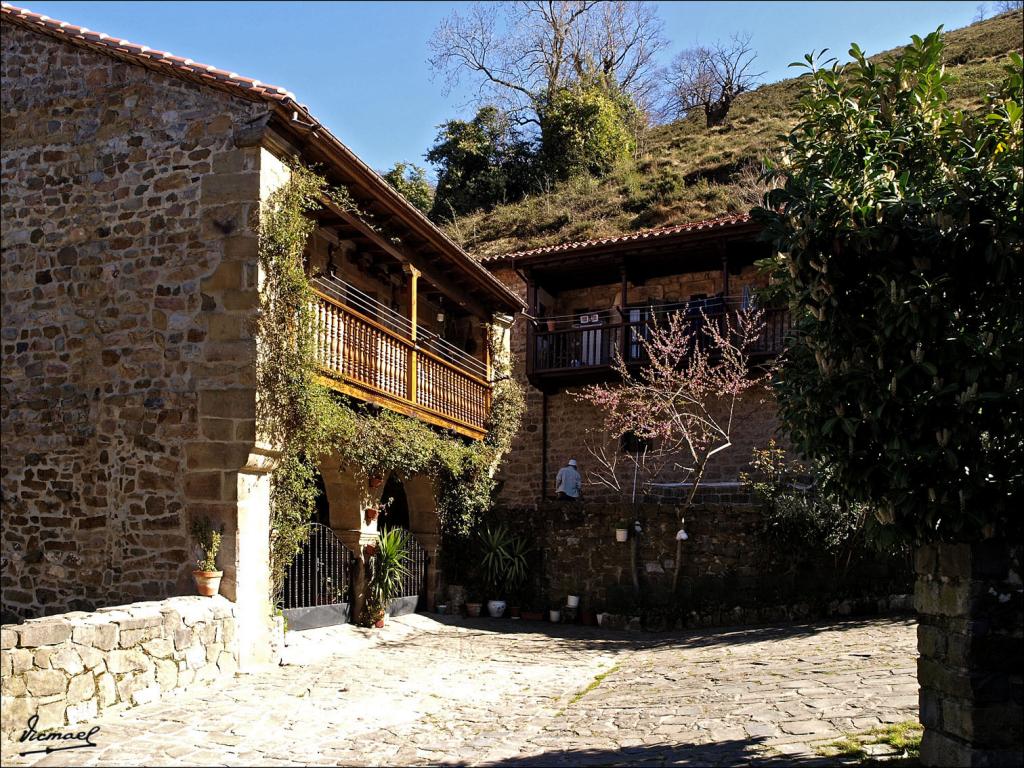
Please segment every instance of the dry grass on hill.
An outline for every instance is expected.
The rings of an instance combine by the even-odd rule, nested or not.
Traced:
[[[779,138],[794,124],[801,85],[799,77],[766,85],[736,100],[727,125],[707,130],[700,115],[656,128],[647,135],[641,158],[622,165],[601,180],[588,177],[572,179],[522,201],[462,217],[447,229],[470,253],[481,256],[680,223],[749,210],[756,196],[761,160],[779,146]],[[1006,53],[1022,49],[1022,13],[1018,11],[947,33],[946,62],[958,80],[950,92],[960,107],[979,103],[992,84],[1001,80]]]

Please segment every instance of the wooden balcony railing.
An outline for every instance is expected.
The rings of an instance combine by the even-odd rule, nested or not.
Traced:
[[[329,385],[354,397],[372,402],[477,439],[483,438],[490,406],[492,387],[486,379],[466,369],[454,354],[450,360],[436,344],[430,349],[321,291],[314,288],[317,354],[323,375]]]
[[[553,375],[571,377],[575,374],[592,375],[602,369],[611,369],[618,355],[629,364],[643,364],[647,359],[642,339],[647,338],[655,319],[649,316],[639,320],[599,323],[563,328],[545,329],[530,327],[528,349],[533,355],[527,366],[533,376]],[[752,359],[772,357],[782,351],[785,336],[791,325],[789,311],[784,309],[767,309],[764,313],[764,329],[749,351]],[[705,316],[709,322],[721,322],[727,314],[735,314],[736,307],[722,307],[715,311],[706,311]],[[690,321],[696,325],[705,321],[698,311],[692,311]]]

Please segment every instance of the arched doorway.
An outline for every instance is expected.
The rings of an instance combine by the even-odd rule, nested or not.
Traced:
[[[382,511],[378,519],[378,529],[400,527],[410,532],[410,515],[408,500],[403,482],[393,473],[385,483],[381,498]]]

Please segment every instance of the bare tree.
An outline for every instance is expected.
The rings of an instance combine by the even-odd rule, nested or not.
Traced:
[[[763,72],[753,73],[752,68],[756,55],[751,46],[751,34],[745,33],[733,36],[728,43],[718,43],[710,47],[703,46],[683,51],[676,56],[665,75],[667,85],[666,112],[673,117],[683,116],[698,108],[703,109],[708,128],[724,123],[735,98],[742,93],[751,90]]]
[[[1024,0],[996,0],[995,7],[997,15],[1022,10],[1024,7]]]
[[[750,352],[763,331],[763,311],[750,307],[717,323],[701,312],[699,324],[686,310],[669,314],[666,322],[653,325],[648,337],[639,337],[648,362],[637,371],[631,370],[618,355],[614,366],[621,379],[618,383],[591,385],[575,396],[603,411],[602,428],[610,442],[629,434],[653,446],[634,459],[634,499],[639,476],[648,468],[655,477],[664,469],[676,472],[691,487],[679,511],[684,519],[692,505],[710,463],[723,451],[731,448],[736,405],[747,391],[764,386],[767,375],[750,364]],[[600,467],[590,474],[591,481],[622,491],[614,449],[590,448]],[[673,588],[678,587],[681,542],[678,538]]]
[[[521,124],[539,123],[538,111],[561,88],[586,77],[625,90],[642,104],[653,91],[656,81],[654,56],[667,44],[662,35],[662,24],[651,5],[643,2],[580,0],[531,0],[516,2],[474,3],[465,14],[455,11],[442,21],[430,40],[432,69],[444,75],[449,88],[457,84],[463,75],[470,75],[477,83],[476,101],[497,104]]]

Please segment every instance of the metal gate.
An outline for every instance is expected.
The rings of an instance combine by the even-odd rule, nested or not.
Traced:
[[[357,561],[353,553],[344,546],[330,527],[313,522],[310,526],[309,536],[289,568],[284,578],[282,608],[289,630],[302,630],[348,622],[352,595],[352,580]]]

